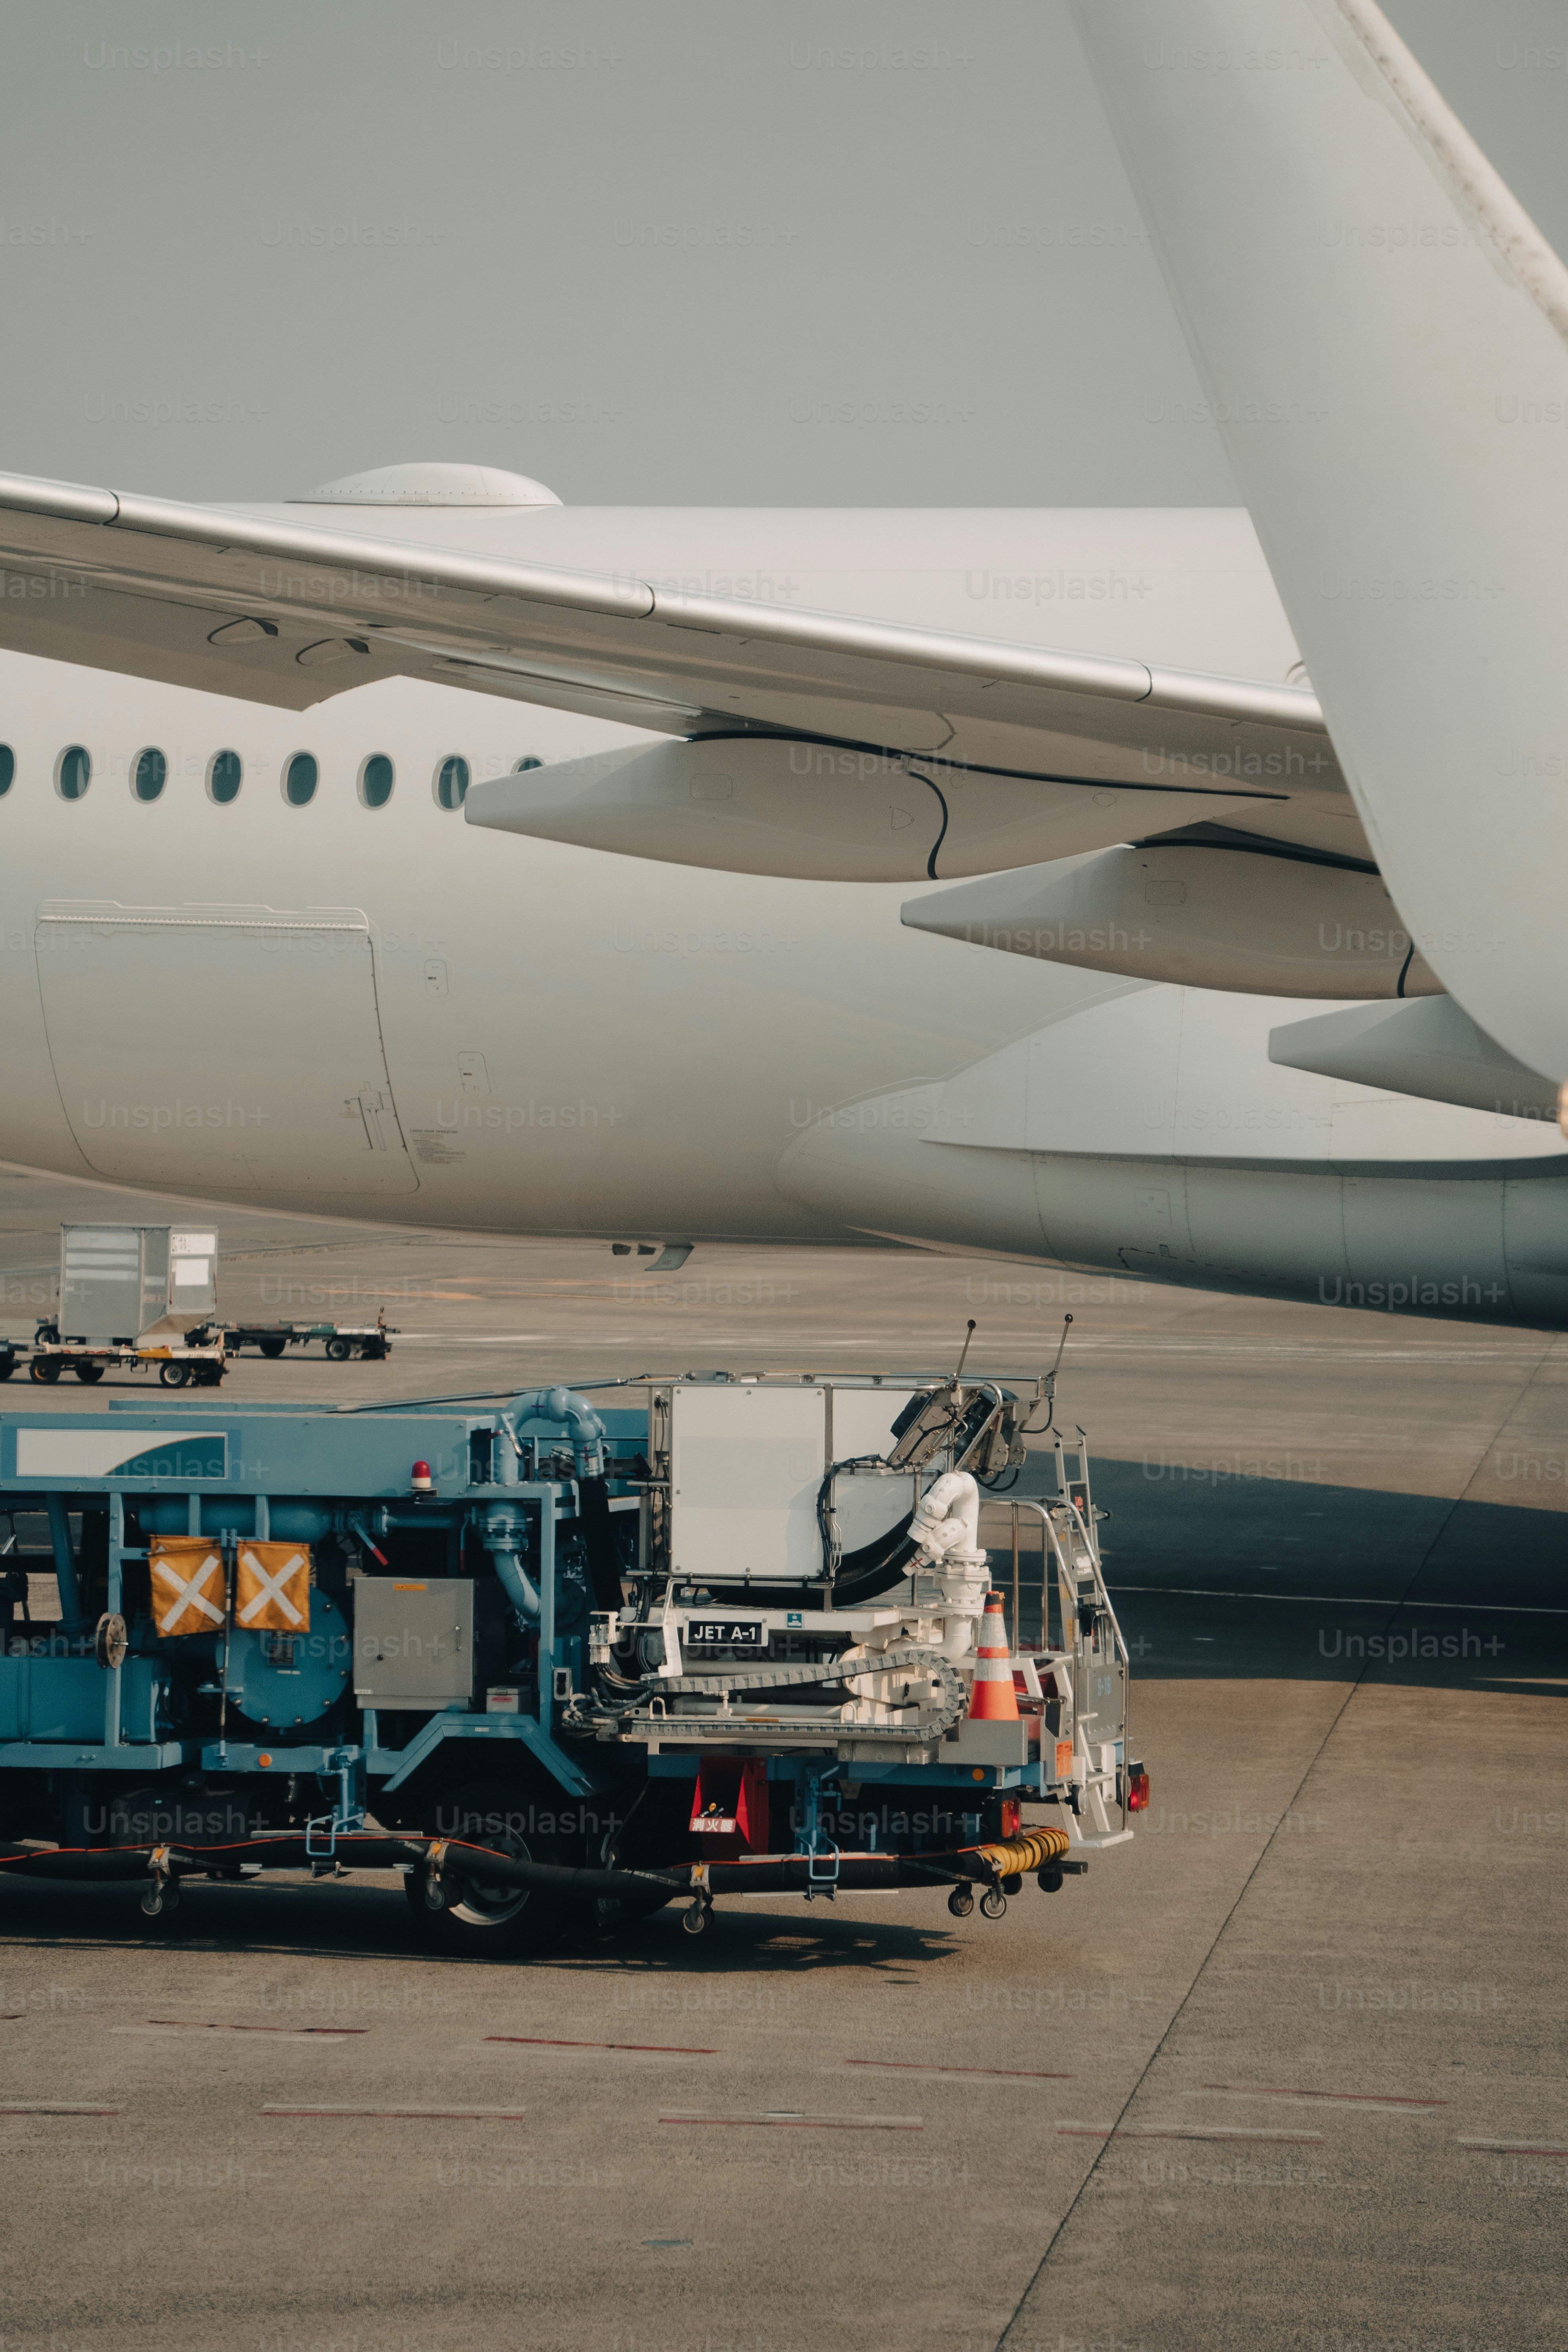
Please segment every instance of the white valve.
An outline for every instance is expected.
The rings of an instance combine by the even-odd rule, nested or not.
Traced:
[[[937,1480],[921,1498],[911,1517],[910,1531],[918,1548],[911,1570],[934,1570],[942,1588],[942,1604],[936,1614],[942,1629],[939,1645],[943,1654],[957,1663],[971,1654],[989,1579],[987,1560],[979,1540],[980,1494],[974,1477],[964,1472],[951,1472]]]

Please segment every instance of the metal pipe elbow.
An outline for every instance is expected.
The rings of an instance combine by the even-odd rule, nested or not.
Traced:
[[[510,1416],[517,1425],[531,1418],[552,1422],[566,1428],[571,1434],[575,1466],[580,1476],[595,1477],[604,1475],[605,1431],[596,1411],[587,1398],[559,1384],[552,1388],[522,1393],[512,1402]]]

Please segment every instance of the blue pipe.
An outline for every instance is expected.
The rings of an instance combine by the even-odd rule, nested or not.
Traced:
[[[530,1631],[540,1623],[542,1606],[540,1592],[523,1568],[519,1555],[526,1540],[527,1528],[524,1506],[517,1504],[494,1507],[485,1513],[479,1528],[499,1579],[520,1625]]]
[[[524,1392],[514,1398],[506,1417],[515,1429],[531,1419],[559,1423],[570,1431],[575,1468],[582,1478],[604,1476],[606,1432],[589,1399],[561,1385],[548,1389]]]

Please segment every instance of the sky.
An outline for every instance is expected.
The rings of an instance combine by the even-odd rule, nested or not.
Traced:
[[[195,499],[288,498],[363,467],[431,457],[472,460],[535,476],[573,504],[996,505],[1231,504],[1237,495],[1215,431],[1183,415],[1202,395],[1064,5],[1041,0],[331,0],[9,1],[0,23],[0,248],[5,281],[0,468]],[[1385,0],[1395,26],[1559,250],[1568,253],[1568,0]]]

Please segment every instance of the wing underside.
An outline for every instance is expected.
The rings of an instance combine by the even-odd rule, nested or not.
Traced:
[[[378,678],[405,677],[580,712],[678,737],[757,731],[941,760],[961,791],[966,769],[1092,789],[1117,784],[1180,799],[1173,822],[1189,822],[1188,799],[1209,794],[1285,838],[1358,852],[1360,835],[1314,695],[1304,688],[1159,668],[1144,663],[728,598],[671,593],[639,579],[564,570],[300,522],[12,478],[0,478],[0,641],[5,647],[299,710]]]

